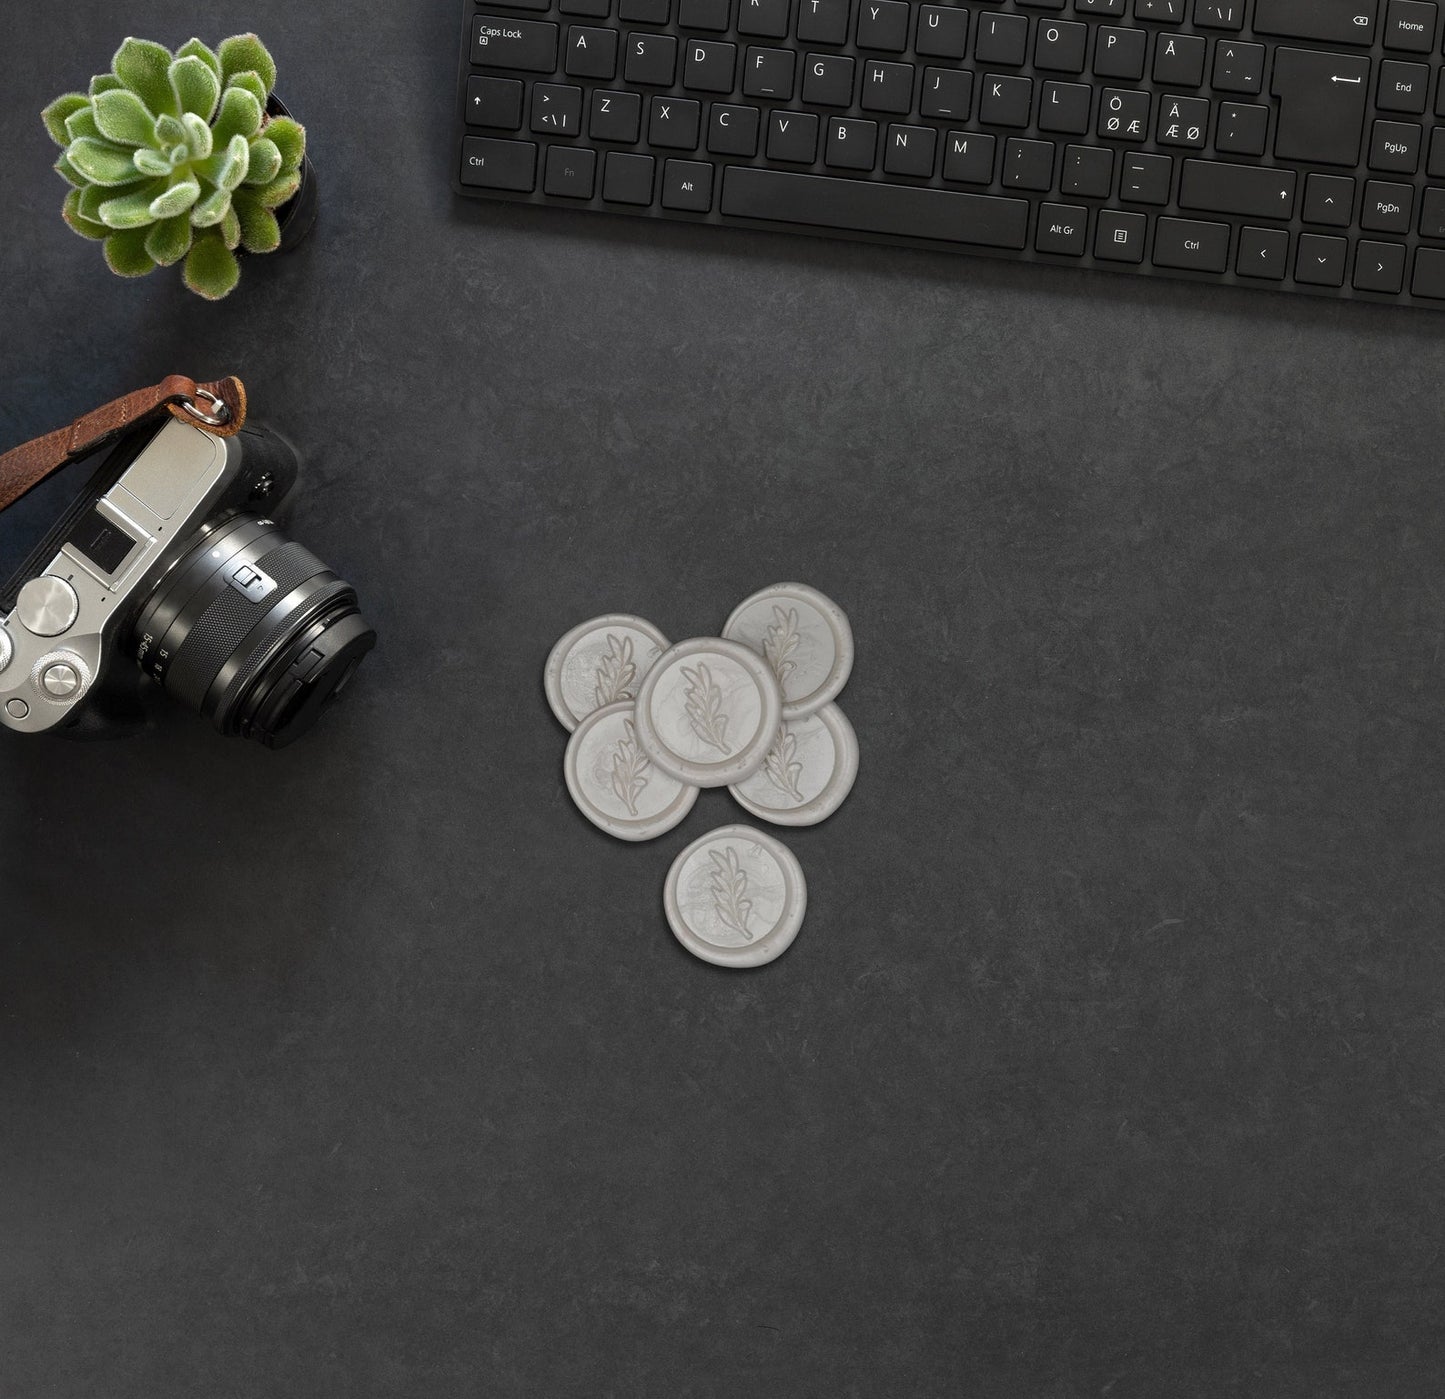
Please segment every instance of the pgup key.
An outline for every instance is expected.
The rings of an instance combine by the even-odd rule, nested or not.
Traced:
[[[1271,92],[1282,104],[1274,149],[1277,159],[1352,167],[1358,164],[1366,109],[1370,91],[1371,61],[1365,57],[1283,47],[1277,52]]]

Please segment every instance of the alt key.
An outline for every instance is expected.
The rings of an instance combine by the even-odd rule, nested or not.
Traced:
[[[1082,257],[1087,250],[1088,211],[1085,207],[1046,203],[1041,208],[1035,246],[1038,252],[1075,257]]]

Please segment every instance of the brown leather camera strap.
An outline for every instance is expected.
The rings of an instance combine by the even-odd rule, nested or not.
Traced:
[[[227,437],[238,433],[245,424],[247,403],[244,385],[235,377],[200,384],[177,374],[152,387],[131,393],[80,417],[71,425],[21,445],[0,456],[0,512],[59,469],[112,442],[128,430],[166,412],[217,436]]]

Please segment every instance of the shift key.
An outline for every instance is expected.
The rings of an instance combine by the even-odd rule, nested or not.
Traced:
[[[474,17],[471,63],[503,69],[544,73],[554,73],[557,66],[558,26],[550,23],[512,19],[483,14]]]
[[[1294,212],[1297,176],[1294,170],[1189,159],[1185,161],[1179,199],[1179,207],[1194,211],[1230,214],[1260,218],[1290,219]]]

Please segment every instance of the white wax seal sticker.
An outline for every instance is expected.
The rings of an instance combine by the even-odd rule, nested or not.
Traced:
[[[624,700],[593,712],[579,724],[568,743],[564,765],[565,782],[574,801],[585,816],[601,829],[625,841],[649,840],[672,829],[684,819],[697,800],[698,788],[681,783],[656,768],[642,751],[636,740],[633,703]]]
[[[642,749],[658,768],[682,782],[701,787],[718,787],[745,780],[762,766],[782,716],[782,693],[771,669],[759,655],[738,643],[710,638],[695,638],[675,645],[657,661],[643,681],[637,699],[636,734]]]
[[[811,716],[781,723],[760,770],[746,781],[730,786],[731,795],[752,815],[780,826],[806,826],[818,824],[834,813],[850,793],[857,775],[859,751],[853,727],[836,704],[830,704]]]
[[[745,826],[735,825],[717,829],[689,845],[675,860],[665,882],[664,905],[668,921],[679,942],[695,956],[721,966],[735,968],[755,967],[774,960],[792,943],[803,921],[807,900],[806,880],[795,855],[775,837]]]
[[[766,659],[783,689],[783,717],[791,720],[811,715],[836,698],[846,684],[855,657],[852,630],[842,610],[817,590],[800,584],[785,583],[771,586],[752,595],[737,607],[722,630],[725,638],[743,643]]]
[[[623,614],[607,614],[578,625],[560,639],[549,654],[544,673],[544,689],[552,711],[565,728],[571,731],[591,712],[622,700],[634,700],[644,676],[670,643],[655,626],[641,618]]]

